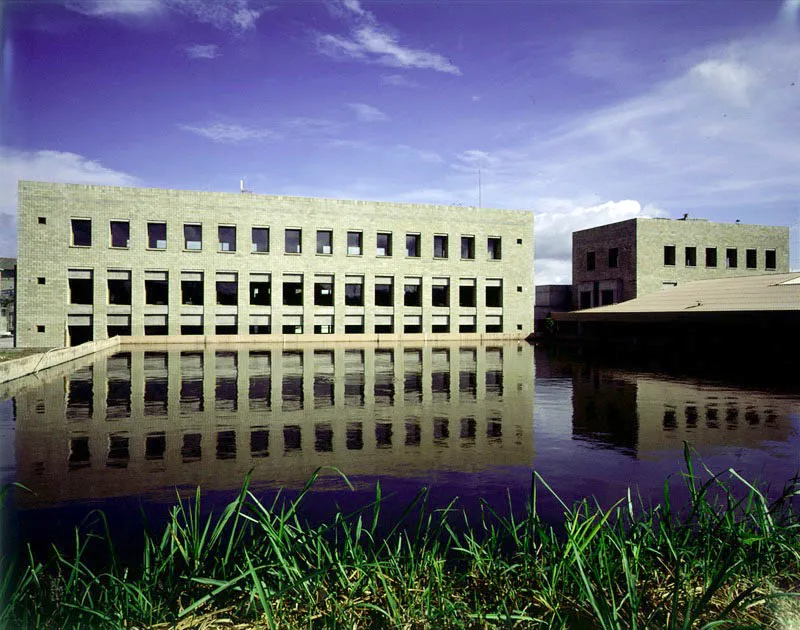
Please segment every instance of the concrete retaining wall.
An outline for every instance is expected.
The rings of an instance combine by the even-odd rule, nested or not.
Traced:
[[[120,344],[120,337],[105,340],[85,343],[78,346],[56,349],[40,354],[32,355],[0,363],[0,383],[11,381],[36,372],[111,348],[117,348]]]

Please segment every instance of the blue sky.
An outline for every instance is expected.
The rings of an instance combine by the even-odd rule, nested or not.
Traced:
[[[275,2],[256,0],[11,0],[4,3],[0,145],[0,256],[15,255],[17,178],[222,191],[238,191],[240,177],[257,193],[477,205],[480,166],[482,206],[531,210],[537,214],[536,284],[570,281],[570,235],[573,230],[636,216],[696,216],[715,220],[787,225],[797,222],[800,203],[800,0],[536,1],[311,0]]]

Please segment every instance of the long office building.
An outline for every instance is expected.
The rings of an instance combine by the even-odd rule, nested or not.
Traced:
[[[212,337],[216,340],[396,341],[402,339],[521,338],[533,331],[533,212],[427,205],[20,181],[19,186],[18,346],[22,347],[57,347],[122,335],[137,337]]]

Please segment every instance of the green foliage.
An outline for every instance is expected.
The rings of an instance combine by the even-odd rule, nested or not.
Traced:
[[[18,558],[2,558],[0,627],[201,627],[223,618],[264,627],[462,627],[466,626],[682,628],[761,625],[770,620],[772,602],[800,584],[799,516],[795,509],[800,487],[795,477],[774,502],[732,469],[722,475],[696,474],[687,448],[685,482],[691,500],[684,510],[672,510],[669,480],[665,483],[663,503],[647,509],[630,494],[605,511],[587,498],[569,508],[537,473],[533,474],[530,503],[523,519],[484,505],[472,521],[453,504],[436,512],[426,508],[427,492],[421,491],[389,534],[378,536],[381,508],[386,498],[378,484],[374,501],[351,513],[339,513],[322,525],[311,526],[300,519],[302,505],[321,471],[317,470],[294,501],[263,505],[250,490],[248,476],[238,497],[217,516],[201,517],[201,491],[190,501],[178,500],[161,535],[146,535],[141,565],[131,569],[120,564],[101,516],[101,534],[81,535],[76,531],[73,548],[68,552],[54,548],[47,558],[37,558],[28,550]],[[536,512],[540,492],[551,493],[564,509],[563,527],[548,525]],[[108,545],[108,560],[102,571],[93,571],[85,560],[89,545]],[[464,528],[455,528],[456,519],[464,519]]]

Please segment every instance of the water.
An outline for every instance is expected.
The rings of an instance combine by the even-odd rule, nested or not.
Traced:
[[[568,504],[589,495],[610,506],[632,486],[646,503],[659,501],[665,478],[681,469],[684,439],[689,442],[712,471],[734,467],[746,476],[778,486],[800,470],[800,392],[791,386],[754,388],[708,377],[684,377],[546,356],[525,343],[463,344],[309,347],[288,349],[272,346],[170,346],[166,349],[136,348],[117,354],[92,357],[5,385],[0,398],[0,474],[4,483],[17,480],[31,491],[16,491],[5,510],[5,544],[15,546],[26,539],[38,546],[71,540],[72,530],[98,507],[108,515],[114,536],[136,547],[145,517],[152,527],[163,521],[170,503],[202,486],[208,509],[219,509],[234,497],[249,470],[256,495],[269,502],[280,489],[291,498],[319,466],[328,466],[305,509],[308,519],[321,519],[338,507],[352,509],[372,499],[378,479],[388,500],[383,517],[391,525],[423,485],[430,490],[430,507],[444,507],[458,496],[458,505],[474,515],[482,501],[520,511],[530,498],[532,471],[540,473]],[[555,498],[541,495],[541,510],[557,521],[562,510]],[[346,474],[356,489],[350,490],[333,467]]]

